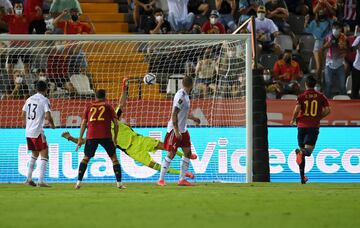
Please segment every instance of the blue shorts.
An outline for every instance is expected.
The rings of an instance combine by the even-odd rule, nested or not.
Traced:
[[[319,128],[298,128],[298,144],[300,148],[304,148],[306,144],[307,145],[315,146],[319,133]]]

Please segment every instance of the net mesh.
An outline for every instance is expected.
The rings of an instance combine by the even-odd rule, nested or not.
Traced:
[[[34,83],[38,80],[47,80],[50,89],[48,95],[57,130],[45,130],[50,148],[50,163],[47,177],[49,181],[73,181],[77,174],[77,168],[82,154],[74,153],[75,144],[62,139],[59,134],[66,129],[74,136],[78,136],[82,113],[85,107],[94,100],[94,92],[98,89],[105,89],[110,103],[115,107],[121,94],[121,83],[123,78],[129,78],[128,99],[122,118],[140,134],[163,140],[166,133],[166,126],[171,114],[172,99],[177,90],[181,88],[181,80],[186,75],[193,76],[195,85],[191,95],[191,109],[193,114],[201,119],[201,124],[197,126],[189,120],[189,126],[193,151],[198,154],[198,159],[193,161],[190,170],[195,173],[197,181],[223,181],[240,182],[245,181],[246,140],[245,131],[245,101],[246,63],[245,40],[227,40],[122,41],[52,41],[48,40],[36,41],[1,41],[1,72],[0,87],[2,96],[0,122],[3,138],[0,149],[10,152],[1,157],[0,182],[8,181],[15,182],[23,180],[29,156],[24,135],[24,126],[21,110],[26,98],[35,93]],[[124,181],[152,181],[158,179],[158,173],[140,165],[123,153],[120,154],[124,175]],[[113,181],[112,165],[102,147],[89,165],[87,177],[90,181]],[[143,78],[148,72],[156,75],[156,84],[146,85]],[[159,151],[151,155],[159,164],[166,153]],[[173,168],[179,169],[180,158],[176,158],[172,163]],[[179,176],[167,175],[167,180],[176,181]]]

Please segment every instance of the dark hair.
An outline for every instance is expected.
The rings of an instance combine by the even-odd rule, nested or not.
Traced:
[[[46,92],[46,91],[48,88],[47,83],[45,81],[41,80],[40,80],[36,82],[36,90],[39,92]]]
[[[306,77],[305,82],[306,86],[310,88],[314,88],[315,87],[317,82],[315,78],[313,77],[315,76],[310,75]]]
[[[190,76],[185,76],[182,81],[182,83],[184,87],[188,87],[193,85],[193,78]]]
[[[100,89],[96,91],[96,98],[99,99],[105,99],[106,97],[106,90],[102,89]]]
[[[153,15],[155,15],[155,14],[160,12],[161,13],[163,14],[163,10],[160,8],[157,8],[153,9]]]
[[[341,22],[335,21],[334,23],[333,21],[332,27],[342,28],[343,26]]]

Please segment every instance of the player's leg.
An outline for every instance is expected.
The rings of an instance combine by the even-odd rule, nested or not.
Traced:
[[[77,144],[78,142],[78,138],[76,138],[72,136],[71,135],[69,132],[63,132],[61,136],[69,141],[70,141]],[[86,138],[82,140],[81,145],[85,144],[86,142]]]
[[[164,143],[161,142],[160,141],[156,147],[156,150],[166,150],[164,146]],[[191,153],[190,159],[193,160],[197,159],[197,155],[195,153]],[[177,150],[176,153],[177,156],[182,157],[183,157],[183,153],[181,151]]]
[[[36,161],[39,155],[39,151],[32,151],[32,154],[30,160],[28,169],[27,178],[25,182],[26,185],[33,186],[35,187],[36,185],[34,181],[33,182],[32,177],[33,171],[35,167]]]
[[[177,144],[177,139],[176,139],[174,131],[172,129],[172,131],[167,133],[165,137],[164,144],[164,150],[165,148],[168,152],[168,154],[164,159],[161,166],[159,181],[157,183],[158,185],[163,186],[165,185],[165,180],[164,182],[165,175],[168,171],[171,162],[174,157],[178,147],[176,146]]]
[[[188,132],[188,131],[184,133],[183,132],[182,137],[181,146],[184,153],[184,155],[182,158],[181,163],[180,176],[179,180],[178,185],[183,186],[191,186],[192,184],[185,179],[186,175],[187,171],[188,173],[189,163],[190,165],[191,147],[190,136]]]
[[[49,159],[48,152],[48,146],[47,148],[40,151],[39,154],[41,155],[40,164],[40,172],[39,176],[38,185],[40,187],[51,187],[45,183],[44,178],[45,180],[45,176],[48,160]]]
[[[93,156],[94,156],[98,146],[98,141],[94,139],[90,139],[92,140],[87,140],[85,146],[84,151],[85,155],[79,165],[78,178],[77,182],[75,186],[75,189],[79,189],[81,187],[81,183],[83,179],[83,177],[86,171],[88,163]]]
[[[116,152],[116,148],[111,138],[106,138],[108,139],[101,139],[100,144],[106,151],[109,157],[110,157],[113,164],[113,168],[117,183],[117,187],[121,189],[124,189],[125,187],[122,183],[122,177],[121,168]]]
[[[298,141],[299,149],[298,147],[295,151],[296,155],[296,161],[299,166],[300,176],[302,181],[305,177],[305,157],[303,153],[302,154],[302,150],[305,146],[305,142],[304,144],[306,133],[306,129],[304,128],[298,128],[298,134],[297,139],[298,137]]]

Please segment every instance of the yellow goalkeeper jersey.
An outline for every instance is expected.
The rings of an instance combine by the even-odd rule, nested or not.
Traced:
[[[138,135],[132,128],[125,124],[120,121],[118,121],[119,125],[117,140],[117,145],[126,150],[128,148],[129,148],[132,143],[133,139]],[[114,135],[114,126],[112,123],[112,135]]]

